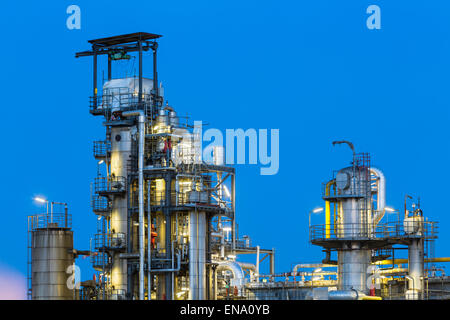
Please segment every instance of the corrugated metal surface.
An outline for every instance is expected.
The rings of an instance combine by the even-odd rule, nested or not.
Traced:
[[[32,260],[32,300],[64,300],[73,299],[73,290],[70,290],[67,285],[67,280],[70,275],[66,273],[67,268],[74,263],[73,254],[73,231],[56,228],[58,229],[39,229],[32,232],[32,246],[31,250]]]

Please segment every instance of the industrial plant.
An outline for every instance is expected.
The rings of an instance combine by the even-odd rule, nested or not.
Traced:
[[[225,164],[223,148],[213,148],[213,161],[207,162],[202,159],[202,147],[198,129],[166,102],[163,85],[158,80],[157,57],[159,35],[140,32],[88,41],[91,49],[76,53],[76,58],[93,58],[92,93],[89,102],[89,114],[102,119],[106,136],[93,142],[93,157],[99,169],[91,184],[92,223],[97,223],[97,232],[90,240],[90,248],[74,249],[70,207],[66,204],[37,199],[46,204],[46,213],[28,216],[28,298],[35,300],[359,300],[421,300],[450,298],[450,279],[438,264],[450,260],[433,256],[438,232],[438,222],[429,220],[421,208],[420,199],[406,194],[401,211],[386,206],[386,180],[382,170],[372,167],[369,153],[358,153],[350,141],[334,141],[333,146],[349,148],[349,166],[335,170],[320,190],[324,205],[309,212],[309,238],[311,243],[322,248],[324,253],[317,263],[299,264],[291,270],[280,272],[275,271],[275,250],[254,245],[249,237],[239,236],[235,215],[236,202],[235,179],[237,173],[234,167]],[[134,57],[138,60],[138,74],[112,78],[112,71],[116,63]],[[76,258],[88,256],[96,273],[94,279],[81,281],[76,276]],[[143,73],[144,54],[150,56],[153,73],[148,78]],[[102,59],[107,68],[103,84],[98,88],[99,76],[98,59]],[[325,217],[322,224],[311,224],[311,216],[320,212]],[[242,262],[242,255],[251,255],[254,263]],[[269,273],[260,272],[261,263],[268,264]],[[409,258],[398,258],[406,250]],[[304,214],[304,222],[308,223],[308,215]]]

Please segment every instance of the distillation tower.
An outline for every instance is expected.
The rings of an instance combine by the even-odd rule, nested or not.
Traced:
[[[270,255],[273,268],[273,251],[252,247],[247,242],[237,239],[235,216],[235,168],[224,165],[222,148],[214,149],[214,163],[207,163],[201,160],[201,138],[198,131],[165,102],[162,84],[158,83],[157,60],[158,39],[160,35],[142,32],[88,41],[92,46],[91,50],[76,53],[76,57],[93,57],[93,94],[90,100],[90,114],[104,118],[106,138],[94,142],[94,156],[105,171],[96,177],[92,186],[92,209],[98,216],[98,231],[93,240],[91,256],[94,267],[99,273],[98,279],[83,289],[88,298],[111,299],[217,299],[226,286],[226,292],[238,296],[242,293],[244,268],[251,268],[253,273],[257,267],[236,263],[236,255],[243,253],[265,253]],[[113,62],[132,59],[131,53],[135,53],[138,61],[138,74],[133,77],[112,78]],[[98,85],[98,57],[107,57],[107,78],[99,90]],[[145,78],[143,74],[143,56],[148,50],[152,53],[153,78]],[[227,274],[231,278],[225,286],[222,277]]]
[[[325,225],[311,225],[310,236],[311,242],[324,248],[327,255],[324,263],[330,263],[330,251],[337,251],[337,259],[338,276],[337,290],[329,293],[329,299],[354,299],[374,294],[373,274],[377,263],[393,255],[394,245],[407,245],[409,254],[407,278],[408,286],[404,296],[408,299],[424,299],[424,280],[425,242],[432,241],[436,238],[436,222],[425,220],[421,209],[414,204],[413,210],[407,210],[406,204],[403,218],[398,215],[394,221],[383,220],[387,210],[393,210],[386,206],[386,184],[384,175],[380,170],[370,166],[370,156],[366,153],[355,153],[353,144],[347,141],[334,141],[333,145],[344,143],[351,147],[353,154],[351,166],[338,170],[330,181],[324,184],[323,198],[325,202]],[[331,208],[333,205],[333,218]]]

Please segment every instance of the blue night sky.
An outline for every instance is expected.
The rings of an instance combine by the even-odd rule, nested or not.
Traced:
[[[258,165],[237,165],[237,216],[240,234],[249,234],[254,244],[276,249],[276,272],[288,272],[295,263],[320,261],[323,257],[321,249],[308,244],[308,211],[323,204],[321,197],[322,182],[330,178],[333,171],[349,164],[351,153],[347,147],[332,147],[331,141],[344,139],[352,141],[359,152],[371,152],[373,164],[387,175],[387,204],[401,210],[405,193],[420,196],[425,216],[440,222],[440,232],[436,250],[436,256],[450,256],[450,218],[447,209],[449,171],[446,167],[450,159],[448,138],[450,70],[450,3],[446,1],[323,1],[132,1],[4,1],[0,15],[0,26],[2,31],[1,69],[2,75],[2,175],[1,192],[3,199],[0,265],[26,275],[27,255],[26,216],[45,210],[31,199],[38,194],[51,200],[69,202],[75,233],[75,249],[89,249],[89,239],[96,230],[96,218],[90,207],[90,183],[96,175],[97,166],[92,154],[92,141],[104,138],[104,129],[100,120],[88,113],[88,97],[91,93],[91,58],[74,59],[74,52],[90,49],[86,40],[140,31],[162,34],[159,52],[159,78],[163,81],[167,101],[182,115],[188,114],[192,120],[202,120],[223,131],[228,128],[278,128],[280,132],[280,170],[276,176],[260,176]],[[366,9],[371,3],[381,6],[381,30],[368,30]],[[81,7],[81,30],[68,30],[66,9],[71,3]],[[79,259],[83,279],[93,277],[88,260]],[[143,70],[151,78],[150,57]]]

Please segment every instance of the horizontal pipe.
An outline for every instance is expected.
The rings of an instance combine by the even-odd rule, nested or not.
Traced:
[[[298,269],[307,268],[320,268],[333,267],[337,267],[337,265],[329,264],[313,263],[309,263],[311,264],[298,264],[294,266],[293,271],[294,273],[297,272]]]
[[[363,296],[359,299],[362,300],[378,300],[376,301],[382,300],[382,297],[376,296],[370,296],[364,295],[366,296]]]
[[[397,259],[391,260],[393,259],[386,259],[388,260],[383,260],[373,263],[376,265],[383,265],[402,264],[408,264],[408,259]],[[450,262],[450,257],[441,257],[437,258],[428,258],[424,259],[424,261],[425,263],[430,262]]]
[[[180,271],[181,263],[181,259],[179,254],[176,254],[177,260],[177,268],[167,269],[151,269],[152,274],[153,273],[170,272],[176,272]]]
[[[382,298],[378,296],[368,296],[365,294],[359,291],[352,289],[350,290],[343,290],[329,291],[328,296],[329,300],[382,300]]]

